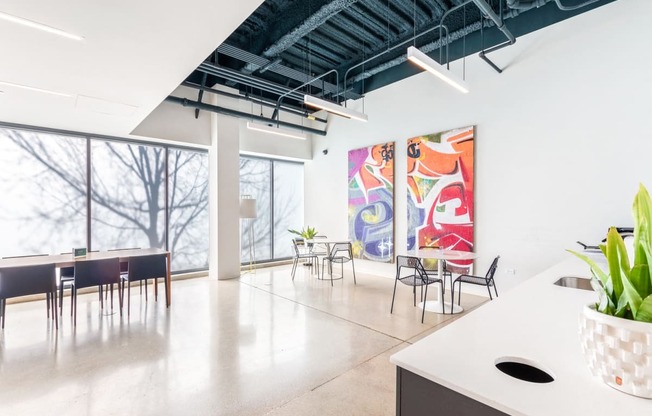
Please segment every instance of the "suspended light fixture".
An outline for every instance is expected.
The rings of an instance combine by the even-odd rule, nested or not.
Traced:
[[[315,97],[311,95],[304,95],[304,104],[315,108],[324,110],[330,113],[338,115],[349,119],[353,119],[365,122],[367,122],[369,117],[365,114],[343,107],[338,104]]]
[[[297,139],[306,140],[307,136],[304,134],[274,126],[255,123],[251,122],[247,122],[247,127],[248,129],[271,134]]]
[[[459,91],[465,94],[469,92],[469,89],[465,81],[460,78],[418,49],[414,46],[410,46],[407,51],[407,59],[414,63],[423,69],[434,75]]]

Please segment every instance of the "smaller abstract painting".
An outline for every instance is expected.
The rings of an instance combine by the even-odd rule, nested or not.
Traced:
[[[365,259],[382,262],[393,262],[394,242],[394,142],[390,142],[349,151],[348,175],[349,201],[348,211],[349,225],[349,236],[353,245],[353,253],[355,258]]]

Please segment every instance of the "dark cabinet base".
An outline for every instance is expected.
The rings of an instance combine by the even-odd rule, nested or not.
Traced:
[[[458,416],[497,416],[506,414],[486,405],[399,367],[397,367],[397,383],[396,412],[397,416],[431,416],[435,415]]]

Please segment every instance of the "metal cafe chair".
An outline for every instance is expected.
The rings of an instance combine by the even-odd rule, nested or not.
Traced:
[[[421,301],[425,302],[427,298],[427,289],[430,284],[440,284],[440,296],[442,307],[442,313],[445,313],[443,300],[444,292],[444,286],[443,279],[428,274],[424,268],[419,258],[411,256],[404,256],[396,255],[397,270],[392,299],[390,314],[393,313],[393,307],[395,298],[397,283],[400,282],[413,288],[413,302],[416,307],[416,287],[421,287]],[[422,323],[424,322],[425,312],[425,304],[422,311]],[[403,269],[406,269],[410,272],[406,275],[403,275]],[[425,285],[425,294],[423,288]]]
[[[291,273],[293,282],[295,277],[297,267],[300,260],[306,260],[309,262],[310,266],[316,268],[318,277],[319,277],[318,259],[317,255],[311,252],[302,251],[300,247],[305,247],[305,243],[303,239],[299,238],[293,239],[292,238],[292,243],[294,251],[292,270]]]
[[[352,244],[349,242],[343,242],[339,243],[334,243],[329,254],[322,259],[322,279],[324,275],[324,265],[327,260],[329,264],[329,271],[331,283],[333,287],[333,272],[332,267],[333,263],[341,263],[341,274],[343,279],[343,264],[350,261],[352,265],[354,284],[357,284],[355,273],[355,269],[352,251]]]
[[[52,318],[55,322],[55,326],[58,330],[58,317],[56,311],[56,269],[55,264],[9,267],[0,268],[0,317],[2,330],[5,326],[6,302],[8,298],[45,293],[47,298],[48,319],[50,319],[50,305],[53,305]]]
[[[494,300],[490,288],[493,286],[496,298],[498,295],[494,277],[500,256],[497,256],[491,264],[485,276],[475,276],[463,274],[454,280],[452,286],[451,299],[451,303],[454,303],[455,285],[458,282],[458,305],[460,304],[461,298],[461,284],[466,283],[475,285],[486,286],[491,300]]]

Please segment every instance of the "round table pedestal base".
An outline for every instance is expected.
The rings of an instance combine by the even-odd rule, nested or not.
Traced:
[[[442,306],[441,301],[426,301],[425,304],[425,310],[428,312],[432,312],[442,314]],[[463,312],[464,310],[462,307],[456,304],[453,304],[453,314],[457,314]],[[444,302],[444,310],[447,315],[451,312],[451,303],[447,302]],[[422,302],[417,305],[421,308],[424,308],[424,303]]]

